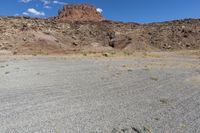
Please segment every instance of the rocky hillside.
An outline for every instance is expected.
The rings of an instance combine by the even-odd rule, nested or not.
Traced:
[[[180,20],[168,22],[147,24],[127,23],[114,22],[110,21],[101,21],[97,22],[93,21],[64,21],[49,19],[36,19],[25,17],[0,17],[0,51],[7,51],[16,54],[49,53],[65,53],[85,50],[98,52],[116,49],[125,49],[129,50],[144,49],[162,50],[185,49],[200,49],[200,20],[190,19],[184,20]]]

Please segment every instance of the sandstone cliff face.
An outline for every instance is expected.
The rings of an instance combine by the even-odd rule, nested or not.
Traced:
[[[97,11],[95,6],[90,5],[86,5],[83,4],[79,5],[66,5],[62,8],[64,9],[59,10],[57,19],[61,20],[70,21],[100,21],[104,20],[104,19],[100,12]]]

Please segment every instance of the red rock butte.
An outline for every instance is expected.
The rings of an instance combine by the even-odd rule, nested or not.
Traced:
[[[104,20],[104,17],[100,14],[102,13],[98,12],[96,7],[92,5],[82,4],[67,4],[69,5],[64,5],[63,9],[59,10],[57,19],[61,20],[70,21],[100,21]]]

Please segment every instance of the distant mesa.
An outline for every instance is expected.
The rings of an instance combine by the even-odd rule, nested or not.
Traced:
[[[67,21],[101,21],[106,19],[100,14],[102,13],[98,12],[96,7],[92,5],[82,4],[66,4],[68,5],[64,5],[63,9],[61,9],[58,11],[58,15],[55,19]]]

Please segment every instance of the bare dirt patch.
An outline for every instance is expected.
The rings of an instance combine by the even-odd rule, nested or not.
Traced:
[[[166,56],[158,58],[146,57],[128,56],[114,58],[110,57],[92,57],[80,55],[80,59],[77,55],[73,57],[65,56],[18,56],[6,58],[1,57],[0,66],[4,66],[0,70],[0,107],[1,113],[0,126],[0,132],[21,132],[26,131],[30,132],[34,131],[43,132],[80,132],[84,133],[93,132],[104,132],[108,133],[115,132],[153,132],[158,133],[167,131],[172,132],[188,132],[195,133],[199,128],[200,121],[199,118],[200,103],[199,74],[198,59],[189,57],[187,58],[181,58],[180,56],[172,57]]]

